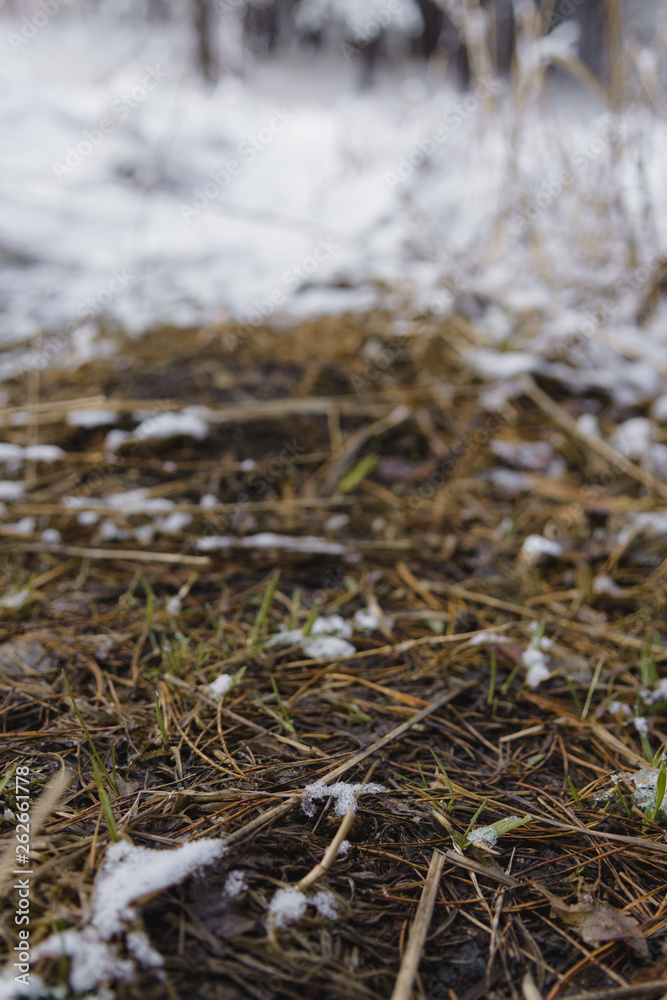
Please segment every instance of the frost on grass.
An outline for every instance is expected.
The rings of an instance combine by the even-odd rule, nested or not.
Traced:
[[[302,808],[306,815],[312,817],[316,812],[314,801],[333,796],[335,800],[335,814],[341,817],[351,811],[355,812],[357,807],[357,796],[361,794],[375,794],[386,790],[384,786],[376,783],[360,783],[352,784],[344,782],[338,782],[328,787],[321,779],[316,782],[305,787],[302,794]]]
[[[490,848],[494,848],[499,838],[497,830],[492,826],[485,826],[472,831],[467,835],[467,839],[472,843],[482,845]]]
[[[652,767],[646,767],[634,772],[621,772],[611,775],[611,779],[616,785],[622,780],[634,789],[632,797],[635,805],[642,811],[654,811],[657,800],[657,785],[660,769]],[[661,806],[660,811],[667,818],[667,796],[664,796]]]

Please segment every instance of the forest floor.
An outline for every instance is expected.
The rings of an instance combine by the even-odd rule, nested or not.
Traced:
[[[309,319],[291,332],[258,328],[249,339],[233,328],[160,329],[72,372],[53,369],[14,383],[2,415],[10,473],[0,490],[9,518],[0,527],[0,665],[3,844],[2,950],[32,956],[25,995],[211,998],[408,998],[439,1000],[659,997],[667,994],[665,746],[665,483],[605,443],[626,414],[599,389],[574,397],[563,384],[525,376],[518,391],[494,394],[463,359],[474,333],[465,319],[425,321],[418,336],[396,336],[388,314]],[[21,854],[29,883],[29,937],[19,935]],[[13,997],[15,971],[8,967],[0,997]],[[604,436],[582,432],[594,411]]]

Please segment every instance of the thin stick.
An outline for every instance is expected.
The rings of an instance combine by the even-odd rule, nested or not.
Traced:
[[[327,873],[337,856],[340,846],[345,839],[354,821],[355,815],[354,810],[350,810],[345,816],[341,823],[337,832],[324,854],[321,861],[316,864],[310,872],[299,881],[296,888],[302,891],[311,885]]]
[[[392,995],[390,1000],[408,1000],[415,980],[432,914],[446,856],[436,849],[433,854],[413,923],[411,929],[407,945]]]
[[[35,552],[47,552],[57,555],[79,556],[91,559],[123,559],[149,563],[154,562],[199,566],[207,566],[211,563],[208,557],[191,556],[178,553],[152,552],[140,550],[104,549],[42,543],[13,543],[10,549],[14,551]],[[5,552],[10,546],[3,546],[0,550]]]

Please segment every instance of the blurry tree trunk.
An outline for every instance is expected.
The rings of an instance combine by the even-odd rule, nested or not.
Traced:
[[[193,0],[193,16],[197,39],[198,61],[200,71],[204,79],[212,84],[217,81],[218,69],[213,40],[213,16],[211,0]]]

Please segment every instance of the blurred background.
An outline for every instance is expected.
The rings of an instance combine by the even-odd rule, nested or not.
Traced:
[[[481,338],[476,362],[498,373],[497,353],[504,353],[508,375],[522,369],[522,356],[564,342],[576,351],[631,345],[613,366],[621,394],[656,378],[655,357],[667,362],[661,295],[665,218],[665,3],[657,0],[431,0],[5,0],[0,9],[0,317],[5,344],[61,332],[57,353],[75,360],[113,350],[113,329],[138,332],[159,323],[282,322],[320,312],[389,308],[399,329],[418,315],[457,312],[474,319]],[[16,371],[16,359],[8,352],[2,375]],[[625,369],[630,348],[638,368]]]

